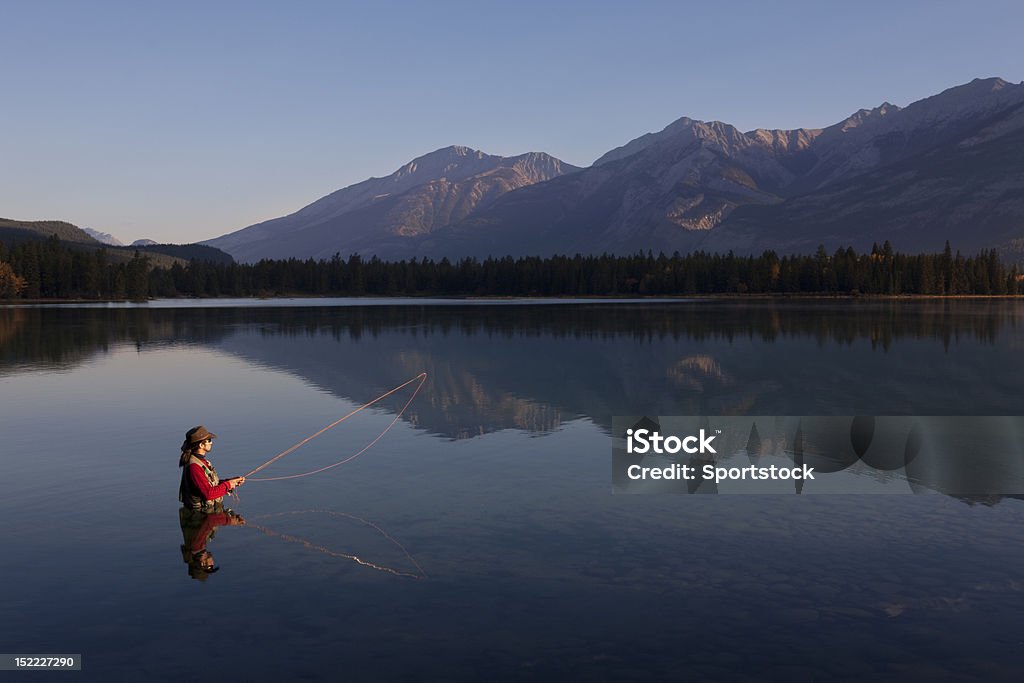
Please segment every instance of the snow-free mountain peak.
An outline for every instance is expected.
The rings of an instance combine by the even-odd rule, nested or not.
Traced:
[[[205,242],[226,251],[240,261],[255,261],[263,258],[310,257],[329,257],[335,253],[347,254],[365,249],[367,243],[398,240],[431,232],[488,205],[508,191],[580,170],[544,153],[533,152],[511,157],[492,155],[469,147],[456,145],[443,148],[415,158],[384,178],[374,178],[340,189],[287,216],[263,222]]]

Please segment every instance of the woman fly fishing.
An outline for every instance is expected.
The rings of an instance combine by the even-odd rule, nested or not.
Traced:
[[[208,431],[204,426],[200,425],[187,431],[181,449],[179,465],[183,470],[179,490],[179,499],[187,509],[210,512],[222,507],[223,496],[245,482],[245,477],[237,477],[221,480],[213,466],[207,458],[216,435]]]

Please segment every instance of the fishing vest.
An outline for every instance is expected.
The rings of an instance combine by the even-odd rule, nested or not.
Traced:
[[[203,498],[194,488],[188,474],[188,470],[192,464],[198,464],[202,469],[211,487],[217,486],[220,482],[218,475],[210,463],[192,455],[189,459],[188,463],[183,469],[180,490],[180,498],[185,507],[194,510],[213,511],[218,504],[222,504],[223,497],[207,500]]]

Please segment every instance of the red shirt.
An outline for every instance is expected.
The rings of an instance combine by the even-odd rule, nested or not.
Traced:
[[[188,465],[188,476],[191,484],[194,489],[203,499],[207,501],[222,497],[228,493],[229,490],[227,482],[222,482],[216,486],[210,486],[209,482],[203,469],[200,465],[193,463]],[[212,470],[212,465],[207,463]]]

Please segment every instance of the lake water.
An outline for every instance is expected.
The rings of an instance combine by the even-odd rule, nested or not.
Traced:
[[[557,677],[588,680],[1021,680],[1024,675],[1024,547],[1020,542],[1024,505],[1012,498],[965,499],[944,495],[613,495],[610,471],[613,415],[1024,415],[1024,305],[1011,301],[486,303],[317,300],[281,302],[159,302],[146,306],[0,307],[0,382],[4,496],[0,652],[83,654],[82,680],[525,680]],[[248,482],[229,503],[246,524],[219,527],[207,545],[221,569],[202,580],[189,578],[176,499],[178,447],[187,428],[202,423],[218,434],[211,457],[222,477],[243,474],[350,411],[424,371],[429,378],[400,420],[373,447],[344,465],[304,479]],[[282,476],[323,467],[355,454],[386,429],[411,394],[412,385],[304,445],[256,476]]]

